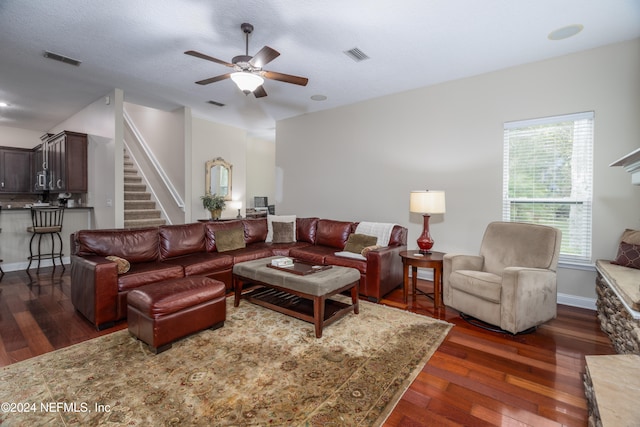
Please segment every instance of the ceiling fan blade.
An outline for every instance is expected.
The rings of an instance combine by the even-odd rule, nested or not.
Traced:
[[[183,52],[185,53],[185,54],[210,61],[233,68],[235,66],[234,65],[225,61],[206,55],[196,51],[191,50]]]
[[[270,79],[299,85],[306,86],[308,82],[307,78],[277,72],[267,71],[263,71],[261,74],[266,78]]]
[[[248,63],[254,67],[261,68],[268,63],[277,58],[280,54],[279,52],[265,45]]]
[[[254,96],[257,98],[259,98],[267,96],[267,94],[263,86],[264,85],[261,85],[253,91]]]
[[[230,78],[231,74],[232,73],[228,73],[226,74],[220,75],[206,79],[195,82],[197,84],[202,85],[206,85],[229,78]]]

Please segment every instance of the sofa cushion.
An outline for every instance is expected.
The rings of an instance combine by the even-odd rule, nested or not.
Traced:
[[[366,257],[359,253],[356,253],[348,251],[339,251],[334,253],[335,256],[349,258],[357,260],[366,261]]]
[[[314,244],[321,246],[326,246],[342,250],[343,249],[352,230],[352,223],[350,222],[320,219],[317,224],[316,240]]]
[[[364,234],[352,233],[348,238],[344,248],[344,251],[356,253],[361,254],[364,248],[370,246],[376,245],[378,238],[375,236],[371,236]]]
[[[559,253],[560,239],[559,230],[553,227],[535,224],[497,221],[488,224],[483,237],[480,249],[480,254],[484,259],[484,264],[482,270],[494,274],[501,275],[504,269],[510,266],[515,266],[532,268],[551,269],[555,270]]]
[[[295,224],[292,222],[284,222],[272,221],[272,226],[273,232],[272,243],[291,243],[295,242],[294,238]]]
[[[80,256],[87,256],[96,255],[104,257],[109,256],[116,256],[126,259],[132,264],[144,262],[156,261],[159,256],[159,244],[158,227],[151,228],[131,229],[91,230],[81,230],[75,233],[76,254]]]
[[[244,230],[243,221],[239,220],[233,220],[231,221],[210,221],[205,224],[205,238],[206,250],[209,252],[216,252],[216,246],[215,231],[224,229],[243,228]]]
[[[190,223],[192,224],[173,225],[159,226],[160,258],[164,259],[186,255],[193,253],[201,252],[205,252],[205,227],[203,223]]]
[[[289,222],[296,225],[296,215],[267,215],[267,236],[265,240],[267,242],[273,242],[273,222]],[[294,229],[293,241],[296,241],[295,230],[295,226]]]
[[[304,242],[314,244],[316,237],[317,225],[319,218],[315,217],[308,218],[296,218],[296,242]]]
[[[407,245],[407,235],[408,231],[407,228],[403,227],[399,225],[395,225],[392,230],[389,242],[389,246],[402,246]]]
[[[330,255],[325,256],[325,263],[329,265],[343,266],[346,267],[356,268],[362,275],[366,275],[367,265],[366,259],[364,260],[336,255]]]
[[[291,248],[289,252],[289,256],[295,258],[299,259],[316,264],[325,264],[325,258],[335,252],[335,248],[333,248],[326,246],[309,245],[309,246]]]
[[[267,218],[258,218],[256,219],[246,219],[242,220],[244,228],[245,236],[245,243],[248,244],[263,242],[266,240],[267,234]]]
[[[231,268],[233,264],[233,257],[225,254],[201,252],[169,259],[165,261],[166,264],[179,265],[184,269],[184,276],[193,276],[198,275],[207,276],[215,272]]]
[[[258,244],[259,245],[252,245],[249,247],[242,249],[234,250],[224,253],[232,257],[234,265],[240,262],[248,261],[261,258],[266,258],[272,256],[271,250]]]
[[[126,273],[118,276],[117,284],[118,286],[118,292],[124,292],[146,284],[177,278],[184,277],[184,271],[182,266],[169,264],[161,262],[148,262],[131,264],[130,270]]]
[[[499,304],[501,300],[502,277],[498,275],[486,272],[469,270],[459,270],[452,273],[449,277],[450,287],[475,296],[484,300]]]
[[[246,245],[244,239],[244,228],[233,228],[229,229],[218,230],[214,232],[216,244],[217,252],[223,252],[244,248]]]

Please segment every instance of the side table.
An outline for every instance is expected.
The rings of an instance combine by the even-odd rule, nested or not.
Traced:
[[[402,259],[403,265],[403,302],[407,304],[407,299],[409,287],[409,266],[412,270],[411,287],[413,296],[418,291],[430,297],[430,295],[421,291],[416,287],[417,281],[417,268],[431,268],[434,272],[434,277],[433,281],[434,285],[433,299],[435,308],[443,307],[442,294],[442,282],[443,260],[444,253],[433,251],[428,254],[422,254],[417,250],[411,251],[403,251],[399,254]]]

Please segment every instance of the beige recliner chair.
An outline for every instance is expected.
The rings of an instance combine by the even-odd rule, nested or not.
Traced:
[[[522,223],[502,222],[493,222],[488,225],[483,238],[479,256],[445,254],[443,266],[443,296],[445,305],[458,310],[462,313],[514,334],[525,331],[556,317],[556,301],[557,295],[556,274],[561,242],[561,233],[558,229],[546,226]]]

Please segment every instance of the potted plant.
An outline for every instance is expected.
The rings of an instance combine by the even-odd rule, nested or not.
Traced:
[[[216,220],[220,218],[222,210],[225,208],[226,204],[224,196],[219,195],[215,194],[207,194],[201,197],[202,202],[204,208],[210,211],[211,215],[211,219]]]

